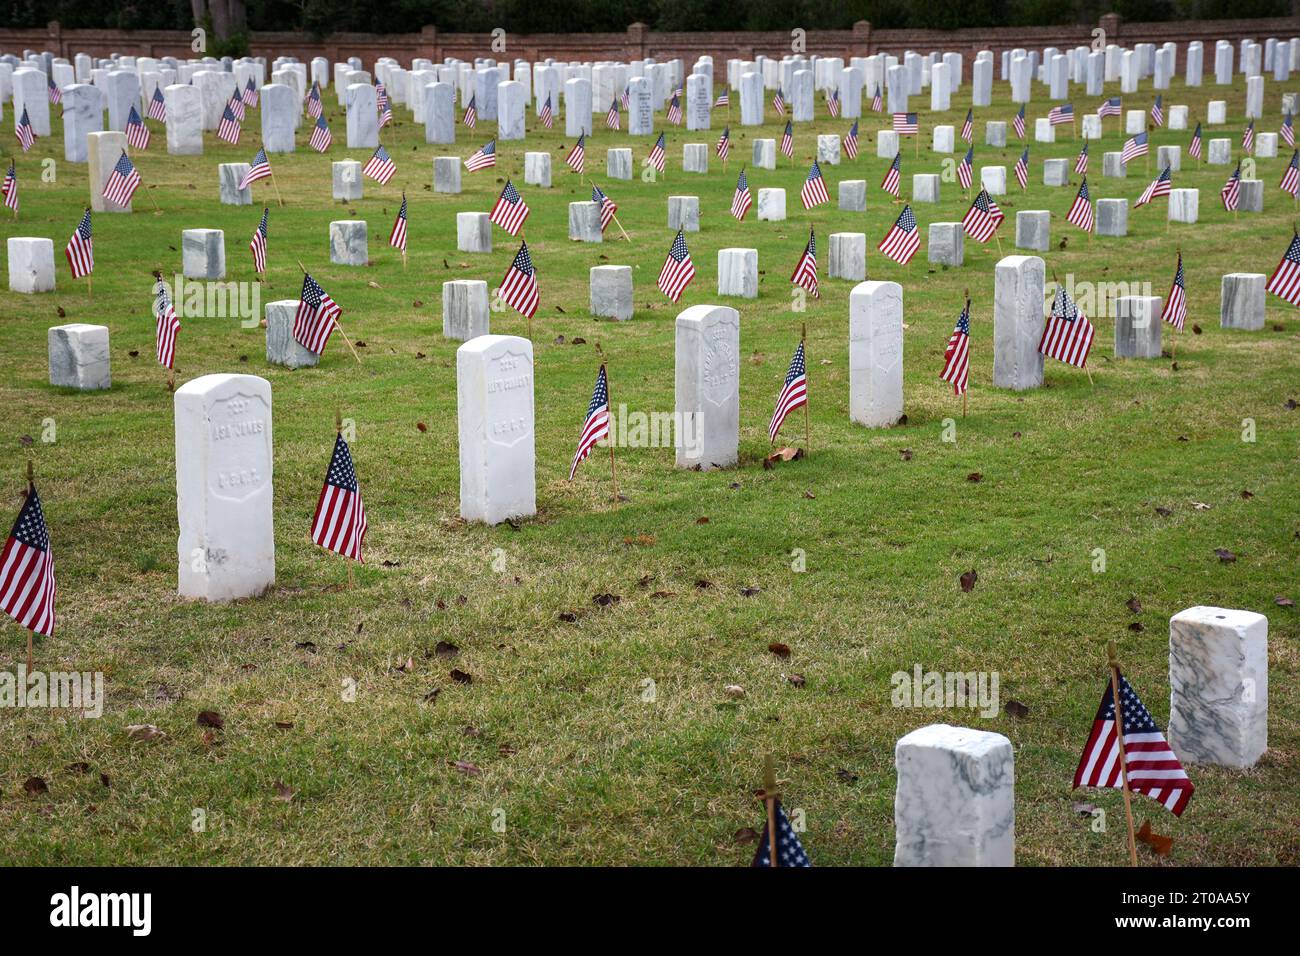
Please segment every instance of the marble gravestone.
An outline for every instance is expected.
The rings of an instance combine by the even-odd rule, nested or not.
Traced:
[[[837,201],[839,209],[843,211],[864,212],[866,208],[866,180],[841,180],[838,185]]]
[[[109,130],[125,131],[130,109],[135,106],[139,111],[140,101],[140,85],[138,76],[134,71],[119,70],[108,73],[105,91],[107,105]]]
[[[366,220],[339,220],[330,222],[329,235],[330,259],[332,263],[353,266],[368,266],[368,229]]]
[[[225,277],[225,262],[224,231],[219,229],[197,228],[182,230],[182,274],[186,278],[217,280]]]
[[[849,344],[849,417],[852,422],[874,428],[893,426],[903,415],[903,307],[901,286],[897,282],[865,281],[855,286],[850,293]]]
[[[1008,256],[999,261],[995,268],[993,385],[997,387],[1021,390],[1042,386],[1044,359],[1038,349],[1045,325],[1045,262],[1037,256]]]
[[[63,89],[62,97],[65,161],[85,164],[88,159],[87,133],[103,131],[103,93],[98,88],[88,84],[72,84]]]
[[[259,102],[261,117],[262,144],[268,154],[295,152],[295,131],[301,109],[295,89],[287,84],[272,83],[261,87]]]
[[[332,162],[332,199],[339,201],[351,201],[362,198],[363,193],[363,180],[361,163],[355,160],[342,160]]]
[[[1254,331],[1263,330],[1265,322],[1265,306],[1266,278],[1265,274],[1232,273],[1223,275],[1221,282],[1221,327]]]
[[[93,212],[132,212],[132,203],[128,202],[125,206],[107,198],[103,194],[105,184],[115,165],[119,160],[127,145],[126,134],[115,131],[103,131],[87,133],[87,155],[89,167],[90,204]]]
[[[1117,296],[1115,303],[1114,351],[1117,358],[1132,358],[1157,359],[1161,357],[1161,325],[1162,299],[1158,296]]]
[[[218,165],[218,186],[220,203],[228,205],[250,205],[252,201],[252,183],[240,190],[239,185],[243,178],[249,171],[251,167],[249,163],[241,162],[239,163],[223,163]]]
[[[433,189],[435,193],[457,194],[461,193],[461,174],[462,164],[459,158],[454,156],[440,156],[434,158],[433,167]]]
[[[723,248],[718,251],[718,295],[723,296],[736,296],[749,299],[758,298],[758,250],[751,248]]]
[[[186,84],[175,84],[164,87],[164,97],[167,114],[166,129],[167,151],[169,155],[201,155],[203,150],[202,102],[200,92],[196,87]]]
[[[451,280],[443,283],[442,290],[443,322],[443,338],[461,341],[468,341],[478,336],[489,334],[490,328],[489,298],[487,284],[485,280]]]
[[[379,144],[378,131],[377,94],[375,88],[368,83],[351,83],[346,90],[346,121],[347,137],[346,144],[348,149],[375,149]]]
[[[718,305],[696,305],[677,314],[675,330],[675,405],[680,431],[676,451],[676,465],[681,468],[707,470],[734,465],[738,459],[740,409],[739,392],[740,359],[739,314],[734,308]]]
[[[953,267],[962,265],[964,261],[964,226],[962,222],[936,222],[929,225],[927,239],[928,261],[933,264]]]
[[[264,308],[266,327],[266,359],[269,364],[278,365],[291,369],[314,366],[319,363],[320,356],[303,346],[294,338],[293,328],[300,299],[271,301]]]
[[[1013,866],[1015,862],[1014,763],[1011,742],[1001,734],[939,724],[915,729],[897,741],[895,755],[897,782],[895,805],[895,866]]]
[[[587,200],[576,202],[569,202],[568,207],[568,236],[570,240],[591,243],[599,243],[603,241],[603,231],[601,225],[601,203]]]
[[[455,143],[456,127],[455,90],[451,83],[437,82],[425,85],[424,91],[422,120],[425,126],[425,142],[432,144],[446,145]]]
[[[52,239],[41,237],[9,237],[6,242],[8,266],[8,287],[10,291],[26,294],[31,294],[54,291],[56,286],[53,243]]]
[[[864,233],[833,233],[829,236],[828,277],[861,282],[867,278],[866,261],[866,237]]]
[[[534,372],[532,343],[523,337],[487,334],[475,337],[456,349],[457,409],[460,480],[460,516],[467,521],[481,521],[491,525],[536,514],[536,471],[534,414]]]
[[[178,591],[181,597],[223,602],[263,594],[275,581],[271,383],[260,377],[241,374],[209,374],[190,381],[176,389],[174,400],[178,524]]]
[[[98,390],[111,388],[109,331],[106,326],[78,323],[72,323],[49,328],[47,337],[49,368],[49,381],[52,386],[68,387],[80,390]]]
[[[631,265],[601,265],[589,268],[589,302],[592,315],[623,321],[631,319],[634,311],[633,298],[633,274]]]

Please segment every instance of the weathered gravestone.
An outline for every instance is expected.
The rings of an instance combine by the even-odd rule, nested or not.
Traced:
[[[477,336],[459,347],[456,354],[460,487],[460,516],[467,521],[481,521],[493,525],[509,519],[533,516],[536,512],[533,351],[531,342],[521,337],[488,334]]]
[[[903,416],[903,306],[901,286],[895,282],[867,281],[858,284],[850,293],[849,344],[849,417],[852,422],[875,428],[893,426]]]
[[[106,326],[78,323],[72,323],[49,328],[47,337],[49,368],[50,385],[85,390],[109,389],[111,385],[109,331]]]
[[[739,425],[739,379],[740,367],[739,314],[735,309],[718,305],[697,305],[682,311],[676,318],[675,358],[675,406],[681,436],[676,451],[676,466],[683,468],[704,470],[732,466],[738,459]]]

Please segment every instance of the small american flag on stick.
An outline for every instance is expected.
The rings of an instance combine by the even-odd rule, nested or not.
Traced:
[[[1056,105],[1048,113],[1049,124],[1053,126],[1060,125],[1071,125],[1074,121],[1074,116],[1072,104],[1068,103]]]
[[[512,236],[518,235],[531,210],[511,182],[507,180],[500,195],[489,215],[489,221],[498,225]]]
[[[154,306],[154,313],[156,321],[156,357],[159,364],[171,371],[174,367],[176,343],[181,324],[169,295],[163,283],[159,282],[156,288],[156,296]]]
[[[1241,165],[1239,160],[1236,168],[1221,190],[1221,198],[1226,211],[1236,211],[1238,207],[1241,173]]]
[[[830,94],[827,98],[827,106],[829,115],[833,118],[837,118],[840,114],[840,102],[838,90],[832,90]]]
[[[943,367],[939,376],[941,380],[952,384],[954,395],[962,395],[967,392],[969,372],[970,299],[966,297],[965,304],[945,349]]]
[[[1016,178],[1022,189],[1027,189],[1029,173],[1029,150],[1027,146],[1015,164],[1014,171]]]
[[[674,302],[679,301],[681,294],[696,274],[682,231],[680,229],[671,246],[657,280],[658,289]]]
[[[808,404],[805,350],[805,343],[801,340],[790,363],[769,424],[769,441],[774,443],[781,428],[789,413]]]
[[[1093,208],[1087,183],[1085,176],[1075,199],[1067,215],[1067,220],[1086,232],[1092,233],[1094,222]]]
[[[1171,166],[1166,166],[1159,176],[1148,185],[1135,204],[1135,209],[1150,202],[1155,198],[1169,195],[1172,187],[1171,178]]]
[[[901,155],[897,152],[881,184],[881,188],[895,197],[899,199],[900,193],[901,171]]]
[[[391,179],[396,171],[395,165],[384,145],[379,145],[363,168],[363,175],[375,180],[385,186]]]
[[[600,204],[601,226],[602,233],[605,231],[617,212],[617,206],[612,199],[597,186],[593,185],[591,200]]]
[[[973,145],[968,147],[968,151],[960,162],[957,168],[957,177],[960,184],[963,189],[967,190],[971,189],[973,173]]]
[[[715,151],[717,156],[721,158],[724,162],[729,154],[731,146],[729,131],[729,127],[725,127],[718,141]]]
[[[496,151],[495,140],[491,140],[464,161],[465,168],[472,172],[496,166]]]
[[[477,120],[476,95],[472,95],[469,103],[464,112],[463,119],[463,123],[468,128],[473,130],[476,126]]]
[[[94,256],[91,217],[91,210],[87,209],[65,248],[65,254],[74,278],[89,276],[94,270]]]
[[[1013,128],[1018,136],[1022,141],[1025,137],[1025,124],[1026,120],[1025,113],[1025,107],[1022,103],[1018,112],[1013,119]]]
[[[232,102],[227,104],[224,108],[217,133],[218,138],[233,145],[238,145],[241,134],[241,125],[232,108],[233,98]]]
[[[678,94],[674,94],[669,104],[666,115],[667,121],[675,125],[680,125],[682,116]]]
[[[317,120],[309,139],[309,146],[320,154],[326,152],[332,144],[332,134],[323,113],[317,117]]]
[[[337,323],[337,319],[341,314],[341,309],[309,273],[304,273],[304,280],[299,304],[296,311],[293,332],[295,340],[305,348],[318,355],[322,354]]]
[[[1253,119],[1248,122],[1248,125],[1243,133],[1241,145],[1244,152],[1251,153],[1253,149],[1254,140],[1255,136],[1254,123]]]
[[[748,211],[752,206],[753,201],[744,168],[741,169],[738,179],[731,206],[731,214],[739,221],[743,221]]]
[[[246,106],[250,108],[257,108],[260,97],[254,78],[250,76],[242,93],[242,99]]]
[[[963,221],[964,232],[978,242],[985,243],[993,236],[1005,217],[996,203],[983,187],[976,196]]]
[[[40,498],[31,480],[29,464],[29,482],[24,501],[0,556],[0,607],[22,626],[35,633],[49,638],[54,635],[56,620],[55,609],[56,587],[52,549]]]
[[[621,130],[621,115],[619,109],[619,102],[617,98],[612,99],[610,108],[606,115],[606,125],[608,129],[616,131]]]
[[[539,291],[535,268],[526,243],[523,241],[498,290],[501,300],[527,318],[532,318],[536,313],[539,302]]]
[[[899,112],[893,114],[892,123],[893,130],[900,135],[917,135],[919,131],[919,123],[917,113],[909,113]]]
[[[814,160],[801,191],[801,200],[805,209],[811,208],[829,202],[829,198],[824,179],[818,162]]]
[[[848,133],[844,138],[843,143],[844,151],[851,160],[857,158],[859,135],[859,122],[856,118]]]
[[[815,230],[810,229],[810,237],[791,277],[791,281],[793,285],[804,288],[813,294],[815,298],[819,298]]]
[[[259,148],[238,186],[240,191],[247,188],[254,182],[271,176],[272,172],[267,155],[264,148]]]
[[[601,364],[568,475],[568,480],[572,481],[576,473],[579,464],[590,455],[597,443],[609,437],[610,427],[608,384],[606,367]]]
[[[1094,328],[1063,286],[1058,286],[1039,346],[1039,353],[1079,368],[1085,367],[1095,333]]]
[[[1294,148],[1296,144],[1295,139],[1293,117],[1291,113],[1287,113],[1284,118],[1280,131],[1280,137],[1289,146]]]
[[[665,139],[665,135],[661,133],[650,151],[648,158],[648,162],[661,174],[665,171],[666,152]]]
[[[57,104],[61,103],[62,95],[60,88],[56,85],[51,76],[47,80],[47,87],[48,99],[50,104]]]
[[[391,232],[389,241],[390,247],[398,248],[405,258],[407,248],[407,236],[408,210],[406,197],[403,191],[402,202]]]
[[[1122,112],[1122,101],[1121,97],[1110,97],[1102,102],[1097,111],[1097,115],[1103,118],[1107,116],[1119,116]]]
[[[1279,184],[1279,188],[1295,198],[1300,190],[1300,150],[1294,151],[1292,157]]]
[[[789,158],[793,158],[793,131],[791,122],[787,121],[780,143],[780,149],[781,153]]]
[[[1162,96],[1158,94],[1150,110],[1151,119],[1155,127],[1162,127],[1164,124],[1164,118],[1162,100]]]
[[[124,150],[106,180],[102,194],[104,198],[115,204],[123,207],[130,203],[134,193],[142,183],[138,171]]]
[[[1149,154],[1149,140],[1148,133],[1144,131],[1133,136],[1124,143],[1121,153],[1121,163],[1127,165],[1132,159]]]
[[[368,524],[352,457],[347,444],[340,432],[336,437],[336,441],[313,519],[310,537],[315,544],[356,561],[363,562],[363,544]]]
[[[266,259],[268,232],[269,207],[264,207],[264,212],[250,242],[250,248],[253,255],[255,270],[258,274],[264,274],[266,270]]]
[[[784,116],[786,111],[785,108],[785,102],[782,91],[778,88],[773,97],[772,104],[775,111],[779,116]]]
[[[35,135],[25,105],[23,111],[16,124],[15,129],[15,133],[21,147],[24,152],[28,152],[34,144]]]
[[[1183,330],[1187,313],[1185,277],[1181,252],[1178,253],[1176,271],[1162,314],[1162,320],[1171,325],[1178,331]]]
[[[128,143],[131,147],[141,150],[147,150],[151,137],[150,132],[133,105],[129,112],[125,131]]]
[[[0,199],[5,207],[12,209],[16,214],[19,207],[19,197],[15,163],[12,159],[10,165],[0,185]]]
[[[1088,171],[1089,157],[1088,144],[1086,140],[1083,144],[1077,157],[1074,169],[1076,174],[1086,176]]]
[[[147,108],[147,117],[160,122],[166,122],[167,114],[165,100],[161,87],[155,87]]]
[[[540,112],[539,117],[543,125],[548,129],[552,128],[554,120],[551,102],[551,96],[548,94]]]
[[[308,94],[306,107],[309,115],[314,119],[320,118],[323,110],[320,85],[319,82],[314,82]]]
[[[1282,259],[1267,283],[1266,289],[1294,306],[1300,306],[1300,234],[1295,234]]]
[[[919,249],[920,243],[918,224],[909,205],[905,205],[904,209],[878,247],[885,256],[902,265],[907,265]]]
[[[1202,141],[1201,124],[1198,122],[1189,146],[1189,155],[1198,160],[1202,159]]]
[[[969,109],[964,120],[961,131],[961,138],[969,144],[973,144],[973,109]]]
[[[585,133],[580,133],[579,137],[572,149],[565,160],[566,164],[574,171],[581,175],[585,167]]]

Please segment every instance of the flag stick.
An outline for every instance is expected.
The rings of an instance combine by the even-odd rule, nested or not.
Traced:
[[[1122,707],[1118,687],[1118,665],[1116,642],[1112,641],[1108,643],[1108,659],[1111,686],[1115,712],[1114,719],[1121,775],[1124,804],[1126,813],[1130,864],[1136,866],[1137,860],[1133,818],[1131,806],[1131,798],[1127,767],[1127,762],[1123,731]]]
[[[805,428],[805,457],[810,456],[810,436],[809,413],[807,398],[805,393],[804,408]],[[806,322],[801,324],[801,345],[805,345],[805,392],[807,385],[806,326]]]
[[[283,207],[284,203],[282,197],[278,188],[278,184],[273,173],[272,173],[270,177],[273,187],[276,193],[279,206]]]
[[[92,274],[88,272],[86,277],[87,281],[88,298],[93,298]]]
[[[335,317],[333,321],[335,326],[343,337],[359,365],[360,361],[359,355],[350,340],[342,326]],[[296,260],[305,276],[308,272],[300,260]]]
[[[776,790],[776,778],[771,754],[766,754],[764,758],[764,771],[763,798],[766,806],[767,826],[769,841],[769,863],[772,868],[778,868],[778,863],[776,844],[776,836],[775,803],[780,798]]]
[[[630,242],[630,238],[616,214],[612,218],[618,226],[624,239]]]
[[[619,499],[615,460],[615,437],[611,431],[609,438],[609,452],[614,505],[617,506]],[[601,368],[605,373],[607,396],[607,408],[612,408],[612,404],[609,400],[609,378],[607,368],[607,363],[604,359],[604,354],[598,343],[597,349],[602,358]]]
[[[174,391],[175,387],[175,372],[174,367],[168,369],[168,373],[167,385],[169,391]]]

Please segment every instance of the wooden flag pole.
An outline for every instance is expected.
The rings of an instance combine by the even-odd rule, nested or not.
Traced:
[[[359,355],[342,326],[338,321],[337,317],[333,320],[335,326],[343,337],[359,365],[360,361]],[[296,260],[302,272],[306,275],[309,274],[300,260]]]
[[[284,207],[284,203],[278,187],[278,183],[273,172],[270,177],[273,187],[276,193],[278,202],[280,207]]]
[[[631,242],[630,237],[621,223],[616,214],[612,216],[613,220],[618,226],[622,235],[625,240]]]
[[[779,798],[779,794],[776,789],[776,780],[773,762],[770,754],[766,754],[764,758],[764,767],[763,798],[766,807],[767,827],[769,842],[769,863],[772,868],[778,868],[775,804]]]
[[[811,446],[810,437],[810,422],[807,395],[807,365],[806,342],[806,322],[801,324],[801,344],[805,349],[805,396],[804,407],[805,429],[805,457],[810,457]]]
[[[1123,797],[1126,814],[1130,865],[1137,866],[1136,846],[1126,754],[1123,732],[1122,706],[1118,686],[1118,663],[1116,642],[1112,641],[1108,643],[1108,661],[1114,709],[1115,728],[1121,774]]]

